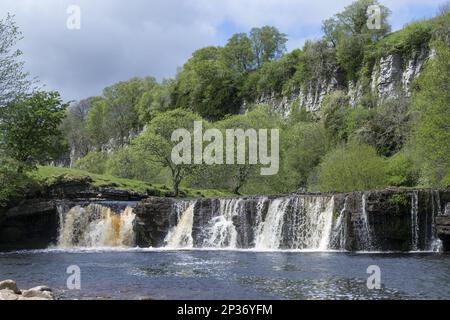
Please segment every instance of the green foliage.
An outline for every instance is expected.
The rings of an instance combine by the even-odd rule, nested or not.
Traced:
[[[29,90],[33,82],[29,80],[29,76],[23,69],[24,63],[19,60],[23,54],[17,47],[18,41],[22,39],[22,35],[14,20],[14,16],[8,14],[4,19],[0,19],[0,107],[2,107],[29,91]]]
[[[308,180],[310,174],[319,163],[322,157],[326,154],[328,147],[328,143],[325,130],[322,123],[319,122],[315,123],[297,123],[283,130],[282,137],[282,169],[280,175],[283,176],[282,183],[287,189],[283,192],[297,190],[300,188],[306,188]]]
[[[388,200],[391,204],[398,208],[401,207],[406,207],[404,206],[408,205],[409,201],[406,195],[404,194],[394,194],[390,196]]]
[[[448,183],[450,170],[450,110],[449,106],[450,96],[450,48],[443,43],[438,41],[433,44],[436,50],[436,57],[427,63],[426,69],[419,79],[416,84],[413,100],[414,107],[417,113],[417,117],[415,125],[415,146],[423,168],[423,179],[428,186],[446,187]]]
[[[20,168],[22,164],[17,161],[13,159],[2,156],[0,156],[0,208],[7,206],[10,201],[15,197],[19,196],[21,189],[23,189],[28,181],[27,175],[20,173],[19,167]]]
[[[323,25],[323,30],[325,34],[325,38],[332,46],[336,48],[336,55],[337,61],[346,74],[348,80],[352,80],[356,79],[363,64],[365,48],[366,46],[376,42],[390,31],[390,27],[387,21],[390,12],[388,8],[379,4],[378,0],[357,0],[345,8],[344,11],[325,21]],[[381,28],[377,29],[369,29],[367,25],[369,18],[367,11],[370,5],[378,5],[381,9]]]
[[[20,162],[18,170],[22,171],[27,167],[31,168],[39,163],[51,160],[58,156],[62,151],[60,126],[65,115],[66,104],[62,102],[59,93],[55,92],[45,92],[41,91],[24,96],[10,103],[0,109],[0,149],[3,155],[5,155]]]
[[[387,171],[388,183],[390,186],[403,187],[413,187],[417,185],[419,181],[419,173],[413,158],[411,154],[406,151],[401,151],[392,157],[388,159]]]
[[[106,173],[120,178],[133,179],[155,183],[165,183],[170,179],[167,179],[169,174],[165,172],[161,166],[148,161],[146,154],[138,149],[129,146],[128,148],[120,149],[109,155],[106,165]]]
[[[90,153],[89,153],[84,157],[80,159],[76,162],[75,166],[77,169],[85,171],[96,174],[104,174],[106,171],[107,154],[104,152],[92,152]]]
[[[318,168],[317,175],[317,184],[310,186],[314,190],[326,191],[329,192],[334,191],[338,192],[359,191],[386,187],[386,161],[382,157],[378,156],[375,149],[370,146],[352,142],[346,145],[337,147],[336,149],[326,155]]]
[[[172,149],[180,142],[172,142],[172,136],[173,132],[179,129],[184,129],[193,134],[195,121],[201,121],[201,118],[196,114],[183,110],[178,109],[164,113],[158,114],[149,124],[144,133],[133,141],[133,146],[148,154],[148,160],[158,164],[169,170],[172,178],[172,184],[175,196],[178,196],[180,183],[192,172],[193,168],[191,165],[183,164],[177,164],[172,161]]]

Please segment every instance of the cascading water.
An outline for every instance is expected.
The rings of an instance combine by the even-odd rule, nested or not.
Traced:
[[[419,201],[418,196],[418,192],[414,191],[412,195],[411,204],[411,238],[412,236],[411,243],[411,249],[412,251],[416,251],[418,250],[419,242],[419,231],[418,210],[418,205]]]
[[[372,251],[373,249],[372,233],[367,212],[367,199],[365,194],[363,193],[361,197],[361,218],[358,225],[356,232],[359,239],[360,249],[366,251]]]
[[[188,204],[188,208],[184,209],[185,203],[176,204],[176,209],[178,217],[178,223],[168,234],[165,240],[166,247],[171,248],[193,248],[193,239],[192,235],[194,218],[194,212],[196,203],[197,202],[193,201]]]
[[[203,246],[207,248],[228,248],[232,249],[237,247],[237,232],[232,219],[239,214],[241,199],[234,199],[230,200],[226,199],[222,199],[220,202],[219,216],[212,218],[205,230],[205,238]]]
[[[346,246],[347,234],[347,224],[345,219],[346,215],[348,198],[347,196],[344,201],[344,205],[337,218],[334,226],[332,231],[332,235],[331,242],[332,246],[341,250],[345,250]]]
[[[291,200],[290,198],[280,198],[272,201],[269,207],[267,215],[265,220],[260,228],[260,233],[256,235],[256,242],[255,249],[278,249],[280,245],[283,224],[283,220],[286,208],[289,204]]]
[[[58,242],[58,247],[64,248],[81,247],[129,247],[134,245],[134,240],[133,223],[135,216],[131,207],[126,207],[123,211],[118,214],[114,213],[111,208],[106,207],[99,204],[91,204],[86,207],[76,206],[67,211],[63,206],[59,207],[60,224]]]

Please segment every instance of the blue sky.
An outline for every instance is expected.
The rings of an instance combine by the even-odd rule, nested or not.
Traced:
[[[60,91],[65,99],[72,100],[101,94],[102,88],[113,83],[133,77],[152,75],[160,79],[174,76],[178,67],[182,66],[194,50],[208,45],[223,45],[230,36],[237,32],[248,32],[253,26],[274,25],[289,36],[288,49],[291,50],[302,46],[305,40],[321,37],[321,22],[350,4],[351,0],[147,0],[3,0],[0,3],[0,16],[4,17],[9,12],[16,15],[16,19],[24,35],[24,39],[20,43],[27,69],[33,76],[37,76],[48,89]],[[435,15],[439,6],[446,0],[380,0],[393,11],[390,20],[394,30],[401,28],[405,23]],[[74,4],[81,8],[81,30],[70,30],[66,29],[67,7]]]

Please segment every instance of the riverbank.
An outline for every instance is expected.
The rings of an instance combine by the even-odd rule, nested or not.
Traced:
[[[18,287],[16,282],[12,280],[5,280],[0,282],[0,300],[55,300],[55,296],[53,292],[50,288],[46,286],[42,286],[34,287],[30,289],[26,290],[20,290]]]

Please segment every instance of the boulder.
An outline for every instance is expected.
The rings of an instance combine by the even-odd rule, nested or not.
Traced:
[[[11,280],[0,281],[0,290],[9,290],[13,292],[15,294],[20,294],[20,290],[19,290],[15,281]]]
[[[12,291],[7,289],[2,289],[4,290],[0,290],[0,301],[3,301],[7,300],[9,301],[14,300],[18,300],[19,296]]]

